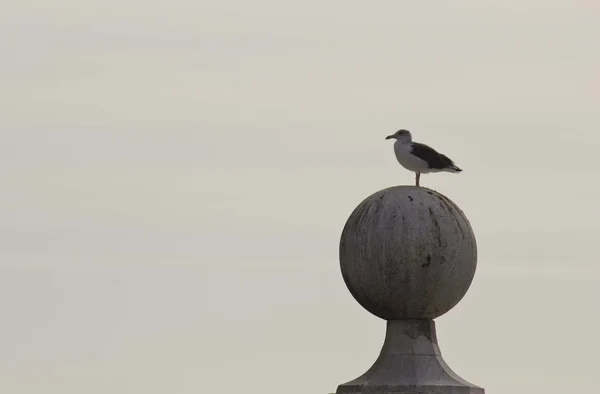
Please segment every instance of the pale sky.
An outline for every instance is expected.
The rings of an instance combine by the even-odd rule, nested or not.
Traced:
[[[487,393],[544,394],[597,391],[597,355],[600,349],[599,185],[600,3],[593,1],[416,2],[394,1],[241,1],[215,2],[180,0],[54,1],[29,0],[0,5],[0,128],[2,135],[0,146],[0,392],[15,394],[195,393],[326,394],[369,369],[382,346],[385,322],[363,310],[347,291],[339,271],[338,242],[345,221],[362,198],[389,186],[414,183],[414,176],[400,167],[385,136],[401,128],[452,157],[464,173],[423,175],[421,182],[453,199],[469,217],[478,240],[479,266],[472,287],[458,307],[436,320],[442,354],[453,370],[467,380],[484,387]]]

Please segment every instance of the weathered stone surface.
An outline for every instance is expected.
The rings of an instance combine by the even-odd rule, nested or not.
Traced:
[[[360,377],[350,382],[338,386],[336,393],[405,394],[485,394],[483,389],[468,382],[456,375],[443,360],[437,342],[434,322],[428,319],[414,320],[388,321],[385,341],[381,353],[372,367]]]
[[[343,229],[340,246],[340,261],[343,278],[350,292],[363,307],[378,317],[388,320],[411,319],[433,319],[447,312],[459,302],[467,291],[473,279],[477,262],[477,251],[475,238],[471,226],[462,211],[451,201],[440,193],[423,187],[407,186],[398,186],[382,190],[368,197],[354,210]]]
[[[343,278],[352,295],[368,311],[388,321],[386,339],[379,357],[370,369],[356,380],[338,386],[337,394],[363,393],[384,394],[484,394],[484,390],[464,380],[454,373],[443,360],[437,342],[433,319],[447,312],[459,302],[466,293],[473,279],[477,262],[477,250],[474,234],[468,221],[460,209],[446,197],[430,189],[410,186],[400,186],[386,189],[372,195],[363,201],[350,216],[342,233],[340,247],[340,261]]]

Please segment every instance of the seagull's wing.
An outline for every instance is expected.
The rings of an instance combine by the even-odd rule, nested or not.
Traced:
[[[436,151],[436,150],[425,144],[419,143],[413,143],[412,148],[412,153],[416,156],[428,163],[429,168],[434,169],[442,169],[456,167],[452,160],[446,156]]]

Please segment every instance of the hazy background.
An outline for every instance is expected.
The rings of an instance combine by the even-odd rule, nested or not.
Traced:
[[[416,139],[438,148],[465,170],[461,175],[424,175],[422,183],[449,196],[466,212],[478,237],[479,268],[470,292],[454,310],[437,320],[440,344],[446,361],[461,377],[485,387],[488,394],[591,392],[597,389],[597,359],[600,348],[599,186],[600,7],[596,1],[413,2],[401,1],[191,1],[187,0],[53,1],[31,0],[0,5],[0,393],[246,393],[325,394],[363,373],[374,361],[383,342],[384,322],[362,310],[346,290],[339,271],[337,250],[340,232],[350,212],[366,196],[388,186],[414,182],[414,175],[400,168],[385,137],[400,128],[409,128]]]

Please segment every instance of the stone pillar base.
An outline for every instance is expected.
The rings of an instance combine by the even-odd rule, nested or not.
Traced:
[[[387,329],[385,341],[379,357],[368,371],[356,379],[347,383],[339,385],[336,394],[355,393],[384,394],[484,394],[484,389],[466,381],[453,372],[443,359],[438,346],[434,321],[430,319],[416,319],[412,320],[391,320],[387,322]]]

